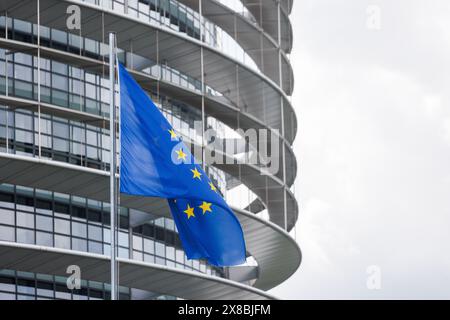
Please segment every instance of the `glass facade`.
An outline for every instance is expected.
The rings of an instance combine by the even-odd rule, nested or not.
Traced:
[[[281,129],[283,103],[277,82],[263,81],[265,70],[241,46],[236,34],[229,34],[222,27],[203,17],[195,10],[175,0],[81,0],[100,11],[106,9],[146,24],[155,30],[156,56],[133,52],[133,45],[139,45],[139,40],[128,34],[130,46],[122,39],[118,54],[119,61],[140,77],[148,94],[184,141],[216,151],[224,152],[228,157],[238,160],[244,152],[217,148],[210,142],[232,140],[235,144],[243,141],[246,152],[258,152],[237,129],[241,129],[241,115],[245,113],[246,121],[254,121],[274,129]],[[0,152],[11,158],[32,157],[53,165],[64,163],[101,171],[109,171],[110,158],[109,111],[109,78],[105,72],[108,61],[108,45],[100,41],[88,38],[85,34],[36,25],[36,19],[11,17],[6,10],[0,13],[0,48]],[[50,190],[0,181],[0,241],[68,250],[110,256],[110,212],[109,203]],[[184,252],[173,220],[151,212],[140,212],[132,208],[120,207],[118,226],[118,257],[125,259],[186,270],[218,278],[226,278],[253,286],[256,278],[232,279],[228,269],[212,266],[202,260],[188,260]],[[0,268],[0,299],[110,299],[110,286],[106,283],[82,280],[81,289],[69,290],[65,278],[49,274],[40,274]],[[206,172],[226,201],[235,208],[255,213],[269,220],[267,177],[264,185],[245,185],[241,168],[227,171],[221,166],[206,165]],[[168,63],[158,45],[163,43],[159,37],[175,37],[216,50],[227,63],[226,71],[220,70],[215,75],[213,63],[210,72],[200,61],[200,47],[195,49],[196,61],[190,61],[193,66],[189,71],[176,60]],[[120,286],[120,299],[176,299],[178,297]],[[214,0],[249,20],[255,27],[259,23],[240,0]],[[55,54],[38,56],[34,46],[39,43],[42,48],[52,49]],[[132,225],[133,217],[145,215],[149,218],[140,224]],[[258,263],[249,253],[246,266],[258,268]],[[258,200],[263,202],[262,208],[252,211],[248,206]],[[7,41],[28,46],[32,49],[11,48]],[[223,79],[224,85],[218,83],[223,72],[228,72],[233,79]],[[285,171],[275,176],[285,184]],[[207,136],[207,130],[215,131],[214,138]],[[246,87],[247,81],[250,88],[242,94],[239,90]],[[258,162],[255,166],[259,169],[266,166]],[[99,28],[104,28],[103,22],[99,17]],[[212,103],[204,108],[205,99]],[[267,99],[269,91],[276,94]],[[260,199],[266,194],[266,203]]]
[[[0,184],[0,241],[6,241],[45,246],[106,255],[110,255],[110,222],[109,203],[102,202],[60,193],[6,184]],[[161,217],[134,228],[130,226],[130,212],[137,210],[120,207],[120,213],[118,239],[118,257],[160,264],[222,277],[224,272],[219,268],[209,266],[205,262],[188,260],[183,251],[173,220]]]

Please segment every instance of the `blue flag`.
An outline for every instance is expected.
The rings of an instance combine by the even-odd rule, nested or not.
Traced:
[[[167,199],[184,249],[189,259],[206,259],[210,264],[218,266],[229,266],[244,263],[246,258],[246,252],[242,229],[239,222],[218,191],[216,187],[197,163],[187,147],[146,93],[140,87],[122,65],[119,65],[121,136],[120,191],[127,194],[140,196],[161,197]]]

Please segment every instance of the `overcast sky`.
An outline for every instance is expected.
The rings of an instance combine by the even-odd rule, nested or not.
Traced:
[[[295,37],[291,59],[295,74],[295,89],[292,101],[300,123],[295,146],[299,169],[295,190],[300,206],[296,235],[303,253],[303,263],[295,276],[270,292],[280,297],[292,299],[340,298],[344,299],[367,298],[450,298],[450,0],[295,0],[291,17]],[[367,268],[373,265],[381,271],[380,290],[369,290],[366,284],[368,277]],[[381,18],[378,26],[377,7]]]

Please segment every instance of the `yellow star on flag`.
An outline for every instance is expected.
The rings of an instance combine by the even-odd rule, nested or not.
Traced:
[[[183,212],[187,214],[187,218],[190,219],[190,217],[195,217],[194,212],[194,208],[192,207],[190,207],[189,203],[187,206],[187,209]]]
[[[208,202],[203,201],[202,205],[199,206],[199,209],[200,207],[203,211],[203,213],[204,215],[207,211],[212,212],[211,205],[211,203],[206,203]]]
[[[168,130],[170,134],[172,140],[176,140],[178,137],[177,135],[173,129],[169,129],[171,130]]]
[[[211,190],[216,192],[217,190],[217,189],[212,182],[209,182],[209,184],[211,188]]]
[[[186,160],[186,156],[187,156],[185,152],[184,154],[182,147],[180,150],[176,151],[175,151],[178,156],[177,160],[181,159],[185,161]]]
[[[201,180],[201,176],[202,174],[196,169],[198,168],[195,168],[190,170],[193,172],[193,179],[198,178],[200,180]]]

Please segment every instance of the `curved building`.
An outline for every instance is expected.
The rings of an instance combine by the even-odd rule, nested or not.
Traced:
[[[244,265],[220,269],[202,261],[186,259],[165,199],[120,196],[118,227],[119,290],[121,299],[275,299],[267,291],[288,279],[301,264],[301,251],[289,233],[298,219],[298,206],[292,190],[297,168],[292,146],[297,130],[297,120],[289,98],[293,89],[293,73],[288,56],[292,46],[292,31],[289,17],[293,0],[2,0],[0,4],[0,299],[110,299],[109,135],[108,31],[116,32],[119,59],[149,95],[184,139],[202,148],[208,174],[237,215],[244,229],[248,258]],[[76,274],[80,271],[81,285],[69,290]],[[224,161],[208,162],[207,155],[221,156]],[[247,133],[253,130],[258,133],[255,140]],[[256,161],[246,161],[248,153]],[[262,154],[263,144],[270,152]]]

